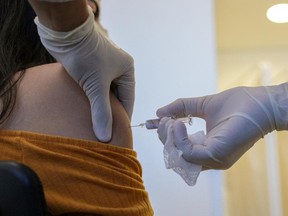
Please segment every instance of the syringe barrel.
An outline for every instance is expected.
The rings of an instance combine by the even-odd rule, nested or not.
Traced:
[[[145,127],[148,129],[157,129],[159,125],[160,119],[149,119],[151,120],[147,120],[145,123]]]
[[[157,129],[159,125],[160,119],[149,119],[151,120],[146,120],[145,125],[146,128],[149,129]],[[188,123],[190,126],[192,123],[192,118],[191,116],[187,116],[187,117],[178,118],[178,120],[180,120],[184,123]]]

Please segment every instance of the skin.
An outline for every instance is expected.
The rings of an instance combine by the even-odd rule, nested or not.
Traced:
[[[98,141],[94,134],[92,126],[90,107],[88,99],[83,91],[67,73],[61,64],[55,63],[34,67],[28,69],[18,85],[17,94],[16,105],[10,117],[1,126],[1,130],[21,130],[46,134],[51,135],[61,136],[94,141]],[[115,96],[111,94],[110,97],[113,121],[113,133],[111,141],[107,144],[128,148],[132,148],[132,136],[129,119],[124,109]]]
[[[84,23],[88,16],[87,0],[68,1],[70,2],[56,3],[46,2],[35,0],[29,0],[29,2],[33,8],[37,15],[40,22],[45,26],[53,30],[58,31],[69,31],[79,26]]]
[[[96,3],[92,0],[87,0],[87,4],[92,8],[93,13],[96,13],[97,9],[97,7]]]

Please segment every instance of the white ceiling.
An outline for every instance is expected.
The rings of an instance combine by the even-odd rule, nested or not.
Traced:
[[[288,0],[278,1],[280,0],[215,0],[216,33],[218,50],[228,50],[273,48],[288,48],[288,24],[276,24],[269,21],[266,17],[266,10],[272,5],[276,3],[281,3],[288,2]]]

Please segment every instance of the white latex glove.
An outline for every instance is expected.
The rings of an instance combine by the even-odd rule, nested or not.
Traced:
[[[94,20],[94,16],[89,6],[89,18],[82,25],[71,31],[67,32],[57,32],[47,28],[40,23],[37,18],[35,20],[41,40],[46,49],[62,64],[70,75],[83,89],[90,100],[92,115],[93,129],[98,139],[105,142],[111,140],[112,126],[112,118],[109,97],[110,86],[113,80],[113,87],[117,94],[116,95],[124,107],[130,118],[133,111],[135,91],[134,64],[133,58],[124,51],[116,46],[106,37],[99,33],[97,25]]]
[[[185,125],[180,121],[173,122],[174,136],[174,143],[177,148],[183,152],[183,158],[192,163],[202,165],[204,169],[226,169],[233,165],[239,158],[261,138],[268,133],[274,130],[288,130],[288,83],[276,86],[264,87],[239,87],[227,90],[218,94],[195,98],[178,99],[172,103],[157,110],[157,116],[160,118],[167,116],[181,117],[190,115],[202,118],[206,121],[206,128],[207,132],[206,137],[202,145],[195,145],[189,140]],[[158,133],[160,140],[165,143],[168,134],[166,128],[164,119],[159,123]]]

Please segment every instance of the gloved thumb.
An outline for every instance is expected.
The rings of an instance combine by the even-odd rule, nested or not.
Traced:
[[[109,95],[107,96],[102,98],[97,101],[96,100],[91,103],[91,109],[93,128],[94,132],[96,136],[100,141],[104,142],[108,142],[111,140],[112,134],[112,115],[109,97]],[[99,101],[102,100],[104,101]]]
[[[180,120],[176,120],[173,125],[174,131],[174,143],[179,150],[183,152],[183,158],[188,161],[192,163],[202,165],[206,165],[207,167],[207,162],[213,160],[212,158],[213,158],[208,148],[205,144],[207,140],[202,132],[197,132],[194,137],[190,138],[189,138],[185,124]]]

